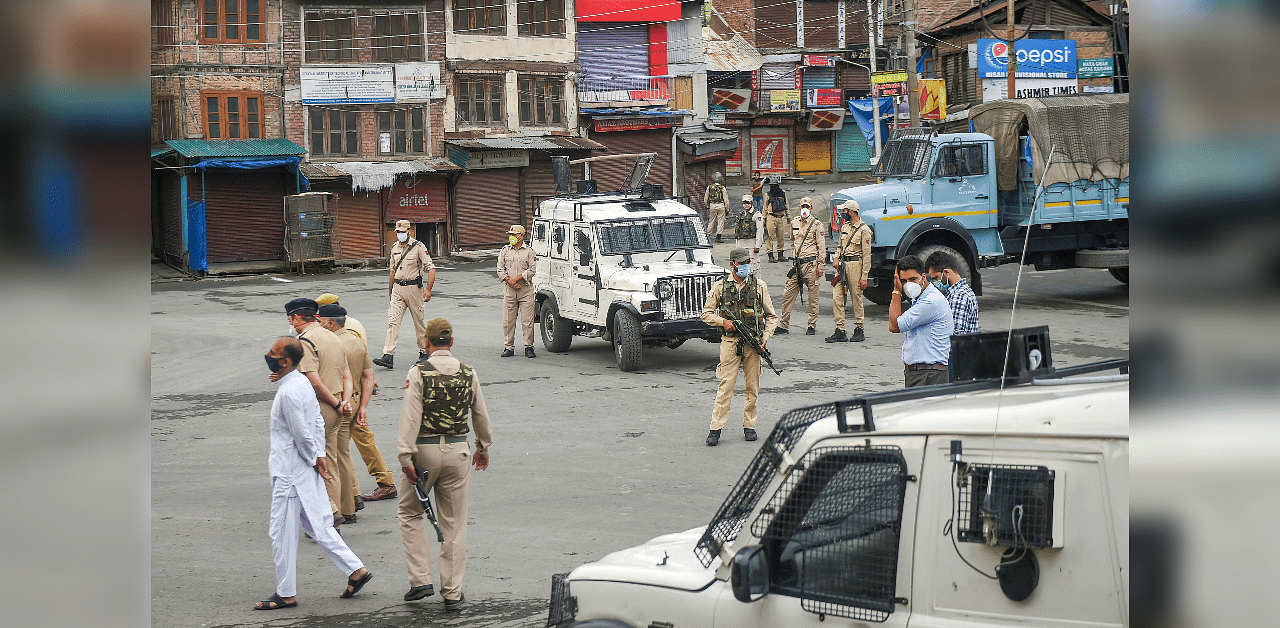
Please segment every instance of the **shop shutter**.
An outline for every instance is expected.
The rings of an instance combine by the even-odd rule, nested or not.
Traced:
[[[795,164],[796,174],[801,175],[826,174],[831,172],[831,137],[832,133],[828,131],[809,133],[801,127],[797,127],[796,132]]]
[[[181,197],[180,175],[170,172],[159,172],[156,176],[160,176],[163,229],[163,250],[166,255],[172,256],[177,260],[181,260],[182,252],[182,213],[181,206],[184,201]]]
[[[786,173],[790,171],[791,159],[791,149],[788,129],[784,127],[752,127],[750,131],[750,170],[757,170],[767,173]]]
[[[577,35],[579,61],[582,69],[578,85],[578,91],[646,90],[650,88],[649,45],[650,41],[649,26],[606,22],[596,23],[579,22]]]
[[[685,193],[690,196],[690,206],[705,217],[709,217],[708,207],[703,203],[704,192],[710,185],[716,172],[725,175],[725,160],[711,160],[703,162],[684,164],[684,183]],[[735,206],[732,194],[726,190],[726,204],[731,211]]]
[[[654,152],[656,156],[646,182],[653,185],[662,185],[665,192],[672,195],[672,148],[671,144],[673,130],[668,128],[630,131],[592,132],[591,138],[607,147],[607,154],[626,154]],[[633,158],[600,162],[593,162],[591,166],[591,178],[597,182],[597,189],[601,191],[611,191],[620,189],[629,175],[634,162]]]
[[[848,90],[854,90],[861,93],[859,97],[865,97],[865,93],[869,91],[870,87],[870,76],[866,69],[856,66],[847,65],[842,67],[839,76],[839,87]]]
[[[845,123],[841,129],[835,132],[836,150],[836,170],[840,172],[871,171],[869,159],[870,151],[864,136],[858,126],[853,120],[846,118]]]
[[[340,245],[340,255],[342,259],[363,259],[384,257],[382,249],[382,241],[384,229],[381,223],[381,192],[351,191],[348,185],[337,189],[318,191],[331,191],[335,194],[331,201],[330,212],[335,216],[337,237],[336,244]]]
[[[802,88],[807,90],[810,89],[827,89],[836,87],[835,67],[829,67],[809,66],[802,69]]]
[[[838,3],[833,0],[809,0],[804,3],[805,33],[805,47],[820,49],[833,49],[838,47]],[[849,13],[858,12],[859,6],[855,3],[847,3],[846,10],[846,18]],[[865,17],[865,3],[861,7],[864,11],[857,13]],[[846,43],[850,40],[846,31]]]
[[[769,0],[756,7],[755,31],[756,35],[755,40],[757,48],[796,48],[796,32],[797,14],[795,2],[775,0]]]
[[[524,226],[530,229],[532,221],[533,202],[535,198],[544,199],[557,195],[551,161],[547,159],[534,159],[530,160],[530,165],[522,170],[524,195],[521,206],[524,210],[525,222]],[[584,168],[582,164],[570,166],[571,180],[575,181],[583,179]]]
[[[518,170],[511,168],[472,171],[462,175],[455,186],[457,247],[463,249],[475,249],[498,248],[507,243],[506,232],[511,225],[519,224],[521,212]]]
[[[739,137],[739,141],[733,156],[726,161],[726,173],[736,176],[749,175],[749,172],[744,172],[743,165],[744,161],[743,156],[744,156],[743,149],[747,146],[749,141],[747,129],[741,129]]]
[[[795,63],[766,63],[758,70],[759,76],[759,90],[785,89],[796,89],[796,72],[800,71]]]
[[[283,196],[293,191],[292,176],[288,180],[290,185],[286,188],[286,178],[282,173],[269,171],[227,172],[210,168],[205,175],[204,188],[206,203],[207,252],[209,263],[273,260],[284,258],[284,239]],[[192,188],[199,185],[199,177],[193,177]]]

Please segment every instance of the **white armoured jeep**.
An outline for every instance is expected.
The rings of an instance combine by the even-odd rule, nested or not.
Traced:
[[[728,272],[711,261],[711,245],[699,214],[679,199],[662,195],[660,186],[638,185],[622,192],[570,194],[535,201],[533,222],[529,241],[538,258],[533,284],[536,292],[536,316],[547,351],[566,352],[574,336],[599,337],[613,344],[619,369],[633,372],[641,367],[643,347],[678,347],[692,337],[718,342],[721,329],[704,324],[699,317],[709,289]],[[643,182],[652,156],[637,162],[630,181]]]

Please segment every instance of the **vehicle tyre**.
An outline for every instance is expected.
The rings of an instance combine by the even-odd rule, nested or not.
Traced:
[[[914,253],[926,263],[926,276],[928,257],[935,252],[942,252],[954,258],[959,268],[956,269],[963,279],[972,286],[972,273],[968,262],[962,254],[954,249],[943,245],[926,245]],[[892,278],[890,278],[890,285],[892,285]],[[889,291],[891,294],[891,287]]]
[[[1117,280],[1127,285],[1129,284],[1129,267],[1121,267],[1119,268],[1112,268],[1108,269],[1109,273]]]
[[[542,340],[547,351],[554,352],[564,352],[569,349],[572,339],[572,324],[567,320],[559,316],[558,309],[554,301],[549,299],[540,304],[540,326]]]
[[[881,278],[881,284],[888,282],[888,285],[874,286],[868,286],[863,292],[863,296],[875,304],[883,306],[889,304],[892,296],[892,279]]]
[[[619,369],[625,372],[636,371],[642,366],[642,342],[639,321],[635,314],[625,309],[619,309],[616,313],[614,319],[614,328],[612,336],[616,359]]]
[[[1107,269],[1120,268],[1127,268],[1129,264],[1129,250],[1125,249],[1088,249],[1076,251],[1075,256],[1075,265],[1083,268],[1103,268]]]

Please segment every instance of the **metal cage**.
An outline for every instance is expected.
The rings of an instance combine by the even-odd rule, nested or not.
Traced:
[[[969,464],[965,473],[967,479],[961,487],[956,522],[956,540],[963,542],[988,543],[983,524],[989,519],[994,526],[992,538],[997,544],[1018,548],[1042,549],[1052,545],[1052,520],[1055,472],[1043,466]]]

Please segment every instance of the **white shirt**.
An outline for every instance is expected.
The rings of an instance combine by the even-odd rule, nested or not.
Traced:
[[[300,479],[315,473],[316,458],[325,457],[325,433],[324,422],[314,390],[307,377],[295,369],[280,379],[270,413],[270,452],[268,461],[269,473],[273,478]]]

